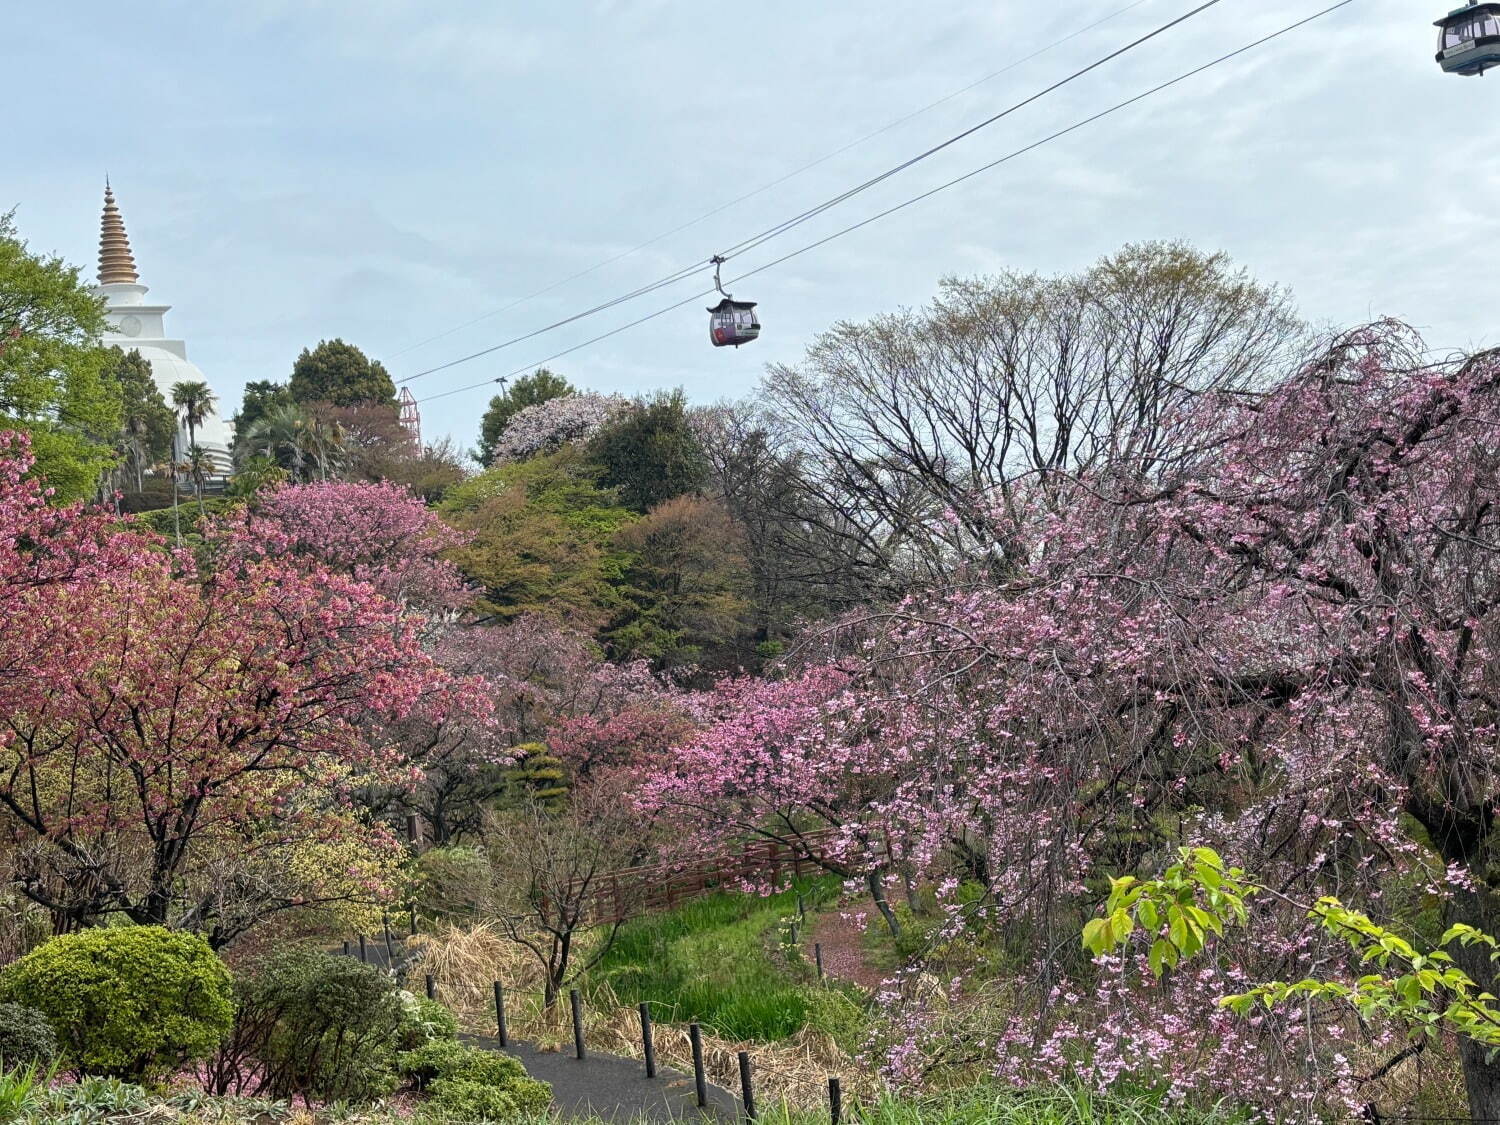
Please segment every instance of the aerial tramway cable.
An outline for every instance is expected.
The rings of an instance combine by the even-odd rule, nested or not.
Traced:
[[[1019,149],[788,253],[736,276],[727,283],[732,284],[766,271],[953,187],[1177,85],[1307,25],[1355,2],[1351,0],[1339,0],[1317,12],[1070,125]],[[593,337],[512,372],[504,378],[522,374],[712,295],[717,290],[710,288]],[[430,395],[420,401],[425,403],[493,385],[497,380],[487,380]]]
[[[740,242],[718,255],[726,261],[760,245],[902,172],[1026,107],[1217,5],[1224,0],[1204,0],[1191,10],[1168,21],[1022,100],[869,179]],[[712,258],[698,261],[659,280],[555,322],[397,380],[397,384],[404,384],[469,362],[679,282],[711,265]]]
[[[784,183],[975,89],[1139,7],[1149,0],[1134,1],[968,84],[883,125],[760,186],[613,256],[514,300],[498,308],[407,346],[388,357],[394,359],[508,311],[635,254]],[[693,270],[702,264],[694,263]]]

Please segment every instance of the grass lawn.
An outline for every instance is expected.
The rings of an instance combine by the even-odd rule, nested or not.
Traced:
[[[796,915],[796,892],[788,891],[769,897],[724,893],[701,898],[667,913],[631,920],[622,926],[609,952],[591,974],[588,987],[598,992],[607,986],[622,1005],[650,1001],[657,1019],[682,1023],[696,1021],[723,1038],[771,1042],[791,1036],[807,1024],[815,1009],[823,1007],[814,975],[800,955],[783,947],[782,922]],[[836,896],[838,884],[832,879],[805,883],[802,890],[809,908]]]

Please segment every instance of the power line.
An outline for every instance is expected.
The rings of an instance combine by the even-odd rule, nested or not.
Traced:
[[[775,267],[924,200],[1162,92],[1343,8],[1356,0],[1339,0],[1334,4],[1171,79],[988,163],[786,254],[736,276],[727,284],[734,284]],[[501,377],[508,378],[521,374],[711,295],[716,291],[710,289],[650,313]],[[486,380],[432,395],[419,401],[428,402],[492,385],[499,379]]]
[[[1024,99],[856,186],[721,252],[718,256],[727,261],[875,186],[1030,105],[1215,6],[1223,0],[1206,0],[1195,8],[1171,20]]]
[[[961,88],[939,98],[725,203],[622,252],[512,301],[503,306],[410,345],[388,357],[394,359],[508,311],[635,254],[784,183],[830,160],[975,89],[1127,13],[1149,0],[1134,1],[980,78]]]
[[[719,255],[725,261],[758,246],[873,187],[1011,115],[1217,5],[1224,0],[1205,0],[1191,10],[1161,25],[1020,101],[871,178],[825,201],[734,245]],[[680,281],[707,266],[705,260],[679,270],[667,277],[574,315],[450,361],[418,372],[396,381],[406,383],[480,358]]]

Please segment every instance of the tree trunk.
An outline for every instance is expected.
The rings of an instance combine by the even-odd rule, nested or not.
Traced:
[[[1475,1120],[1500,1120],[1500,1057],[1493,1061],[1486,1060],[1490,1049],[1466,1037],[1460,1037],[1460,1055],[1471,1116]],[[1500,929],[1500,906],[1493,891],[1481,886],[1477,892],[1457,892],[1446,911],[1448,925],[1461,921],[1494,936]],[[1481,943],[1466,947],[1456,943],[1447,949],[1459,967],[1484,990],[1494,992],[1496,987],[1496,966],[1491,962],[1489,948]]]
[[[902,928],[887,900],[882,877],[883,871],[878,868],[866,875],[866,883],[874,902],[884,919],[893,938],[899,940],[902,935]]]

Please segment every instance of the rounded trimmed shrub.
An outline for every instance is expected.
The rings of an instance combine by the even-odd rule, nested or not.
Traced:
[[[142,1082],[152,1081],[213,1053],[231,1029],[235,1015],[231,973],[200,935],[167,931],[158,925],[88,930],[56,937],[0,971],[0,1000],[40,1010],[56,1033],[61,1063],[74,1071]]]
[[[399,1069],[417,1090],[427,1092],[435,1105],[457,1118],[464,1120],[503,1121],[546,1114],[551,1102],[551,1086],[527,1075],[521,1063],[514,1057],[469,1046],[450,1040],[438,1040],[399,1056]]]
[[[58,1052],[57,1036],[44,1013],[36,1009],[13,1003],[0,1003],[0,1065],[8,1069],[18,1065],[35,1064],[44,1070],[57,1059]]]
[[[546,1114],[550,1106],[550,1086],[529,1077],[520,1079],[502,1088],[469,1079],[438,1079],[430,1087],[433,1103],[454,1117],[464,1121],[505,1122]]]

